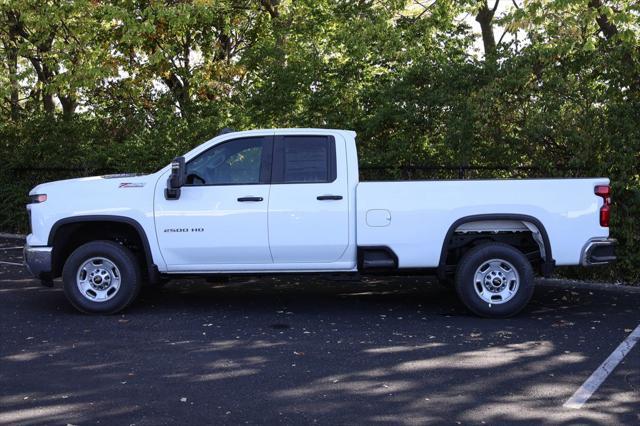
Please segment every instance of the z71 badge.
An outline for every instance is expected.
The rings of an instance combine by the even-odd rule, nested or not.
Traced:
[[[145,186],[145,184],[143,183],[139,183],[125,182],[119,184],[119,188],[140,188]]]

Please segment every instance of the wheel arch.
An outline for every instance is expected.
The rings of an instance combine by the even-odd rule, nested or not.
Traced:
[[[125,226],[132,230],[140,241],[146,272],[150,281],[155,282],[159,277],[158,269],[153,260],[151,249],[148,237],[143,227],[137,220],[127,217],[111,215],[85,215],[81,216],[75,216],[61,219],[54,223],[50,231],[48,238],[48,245],[54,249],[54,264],[56,261],[56,244],[56,239],[61,237],[60,232],[75,226],[81,225],[102,224],[116,224],[120,226]],[[62,269],[59,264],[55,269]],[[57,259],[58,264],[62,259]],[[55,270],[53,274],[58,275]]]
[[[552,274],[555,263],[553,259],[550,241],[546,229],[540,220],[532,216],[523,214],[482,214],[466,216],[458,219],[451,224],[446,234],[442,245],[439,263],[438,262],[437,274],[440,279],[446,278],[446,265],[449,248],[449,244],[456,230],[462,225],[473,222],[500,221],[515,221],[532,224],[540,234],[544,248],[544,255],[542,269],[543,274],[546,278]]]

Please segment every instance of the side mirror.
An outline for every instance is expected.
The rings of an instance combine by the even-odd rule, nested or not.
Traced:
[[[165,198],[168,200],[175,200],[180,198],[181,187],[185,184],[186,178],[186,172],[185,161],[184,157],[176,157],[171,164],[171,173],[167,181],[167,187],[165,190]]]

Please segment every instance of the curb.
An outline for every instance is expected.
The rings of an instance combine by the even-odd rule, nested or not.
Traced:
[[[574,288],[578,288],[602,291],[614,291],[632,293],[640,293],[640,286],[602,282],[589,282],[574,280],[555,278],[543,279],[536,280],[536,285],[559,288],[563,287],[567,289]]]
[[[25,235],[17,234],[4,233],[0,232],[0,238],[15,239],[25,239],[26,237]]]

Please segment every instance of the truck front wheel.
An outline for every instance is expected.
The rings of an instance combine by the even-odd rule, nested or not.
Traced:
[[[141,286],[141,276],[140,267],[136,258],[130,250],[120,244],[110,241],[94,241],[78,247],[68,258],[65,263],[62,275],[65,295],[75,308],[85,313],[108,314],[119,312],[130,304],[138,294]]]
[[[467,308],[479,316],[497,318],[503,318],[513,316],[522,310],[530,300],[534,289],[533,269],[527,258],[517,249],[509,245],[501,243],[487,243],[478,246],[468,251],[458,264],[455,282],[456,293]]]

